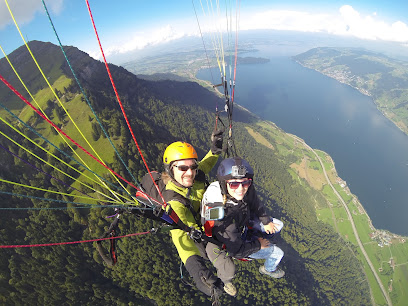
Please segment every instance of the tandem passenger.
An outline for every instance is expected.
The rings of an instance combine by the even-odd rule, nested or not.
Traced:
[[[217,170],[218,180],[210,185],[205,192],[202,202],[201,216],[206,235],[215,238],[224,248],[210,242],[207,245],[206,249],[208,257],[216,268],[218,277],[224,282],[226,292],[234,296],[237,291],[232,282],[235,272],[235,266],[232,258],[242,259],[246,258],[266,260],[264,265],[260,266],[259,272],[273,278],[280,278],[284,276],[284,271],[278,266],[284,255],[283,251],[269,240],[272,235],[280,232],[283,226],[282,221],[268,216],[263,205],[257,196],[253,183],[254,171],[247,161],[239,157],[224,159]],[[213,208],[221,208],[224,216],[210,220],[208,212]]]

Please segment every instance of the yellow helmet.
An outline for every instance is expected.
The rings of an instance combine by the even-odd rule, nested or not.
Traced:
[[[177,160],[192,159],[198,159],[198,156],[193,146],[185,142],[181,142],[179,141],[171,144],[167,147],[164,153],[163,157],[163,161],[165,168],[165,169],[168,173],[170,168],[171,163]]]

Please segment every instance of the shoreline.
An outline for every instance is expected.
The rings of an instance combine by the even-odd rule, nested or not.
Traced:
[[[371,219],[369,215],[365,209],[363,204],[360,201],[356,195],[352,193],[348,186],[344,187],[349,190],[349,193],[355,201],[354,203],[355,203],[360,212],[362,211],[367,217],[369,223],[369,227],[371,228],[373,232],[384,232],[389,234],[393,236],[393,238],[399,239],[403,239],[408,240],[408,233],[406,236],[399,234],[397,234],[385,229],[379,229],[374,226]],[[334,161],[331,156],[327,153],[321,150],[312,148],[312,150],[322,152],[325,156],[330,158],[330,162],[331,162],[336,173],[336,176],[341,179],[338,175],[337,172]]]
[[[358,87],[354,86],[342,79],[337,78],[334,76],[330,74],[325,73],[314,68],[309,67],[296,60],[294,60],[295,62],[303,67],[317,72],[323,75],[335,80],[340,83],[348,86],[356,90],[362,94],[370,98],[372,102],[376,107],[376,108],[384,117],[385,118],[391,122],[403,133],[407,136],[408,136],[408,129],[404,129],[399,126],[398,123],[393,120],[380,108],[379,109],[379,104],[377,104],[375,99],[373,97],[369,92]]]
[[[374,232],[384,232],[389,234],[393,236],[393,238],[398,239],[403,239],[408,240],[408,235],[405,235],[394,233],[386,229],[379,229],[374,226],[372,222],[372,220],[362,204],[356,195],[352,193],[352,192],[347,185],[342,189],[347,189],[349,194],[353,199],[353,201],[359,210],[359,211],[364,213],[367,217],[370,229]],[[342,180],[343,181],[338,174],[333,158],[326,152],[322,150],[318,149],[314,149],[307,144],[306,141],[299,137],[299,136],[288,133],[286,133],[286,134],[304,144],[305,147],[313,152],[317,151],[322,152],[325,156],[329,158],[330,162],[333,166],[333,168],[335,172],[336,177]]]

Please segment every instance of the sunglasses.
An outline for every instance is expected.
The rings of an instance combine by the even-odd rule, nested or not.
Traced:
[[[247,179],[249,180],[245,180],[241,182],[235,181],[231,182],[227,182],[230,188],[233,189],[237,189],[241,184],[243,188],[247,188],[251,185],[252,181],[251,179]]]
[[[194,170],[193,171],[198,169],[198,164],[194,164],[190,166],[186,165],[175,165],[173,166],[179,168],[177,169],[184,172],[188,171],[188,169]]]

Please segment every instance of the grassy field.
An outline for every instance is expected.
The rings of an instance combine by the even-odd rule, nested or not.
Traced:
[[[33,105],[39,110],[44,111],[50,104],[50,100],[53,108],[52,112],[47,115],[55,124],[60,125],[63,132],[76,141],[86,150],[94,156],[105,163],[109,163],[113,162],[114,150],[108,139],[101,137],[96,141],[93,140],[92,133],[92,120],[94,119],[88,105],[82,100],[82,95],[66,93],[61,96],[57,99],[53,93],[48,87],[39,91],[34,97]],[[41,120],[36,125],[36,129],[50,142],[59,148],[61,144],[66,144],[72,148],[75,147],[72,142],[61,134],[57,134],[54,129],[48,122]],[[73,149],[72,157],[87,167],[94,172],[100,174],[102,173],[109,174],[109,171],[99,163],[91,158],[80,148]],[[71,183],[73,187],[79,189],[87,186],[92,182],[98,184],[103,188],[103,182],[90,171],[84,170],[78,178]],[[64,88],[68,87],[72,81],[64,76],[62,76],[52,84],[53,90],[64,93]],[[30,106],[25,106],[19,115],[20,119],[26,122],[30,123],[34,122],[36,116]],[[42,147],[50,152],[54,152],[56,148],[39,138],[34,140]],[[80,199],[79,202],[91,204],[96,204],[95,201],[89,201],[85,199]],[[60,108],[63,113],[62,117],[57,115],[57,108]],[[121,141],[115,138],[110,140],[116,145]],[[76,162],[69,162],[68,165],[75,166]],[[96,152],[104,152],[103,158]],[[77,191],[73,191],[72,195],[79,194]],[[60,165],[61,161],[54,163]],[[1,115],[5,115],[4,110]],[[62,110],[65,108],[66,112]]]

